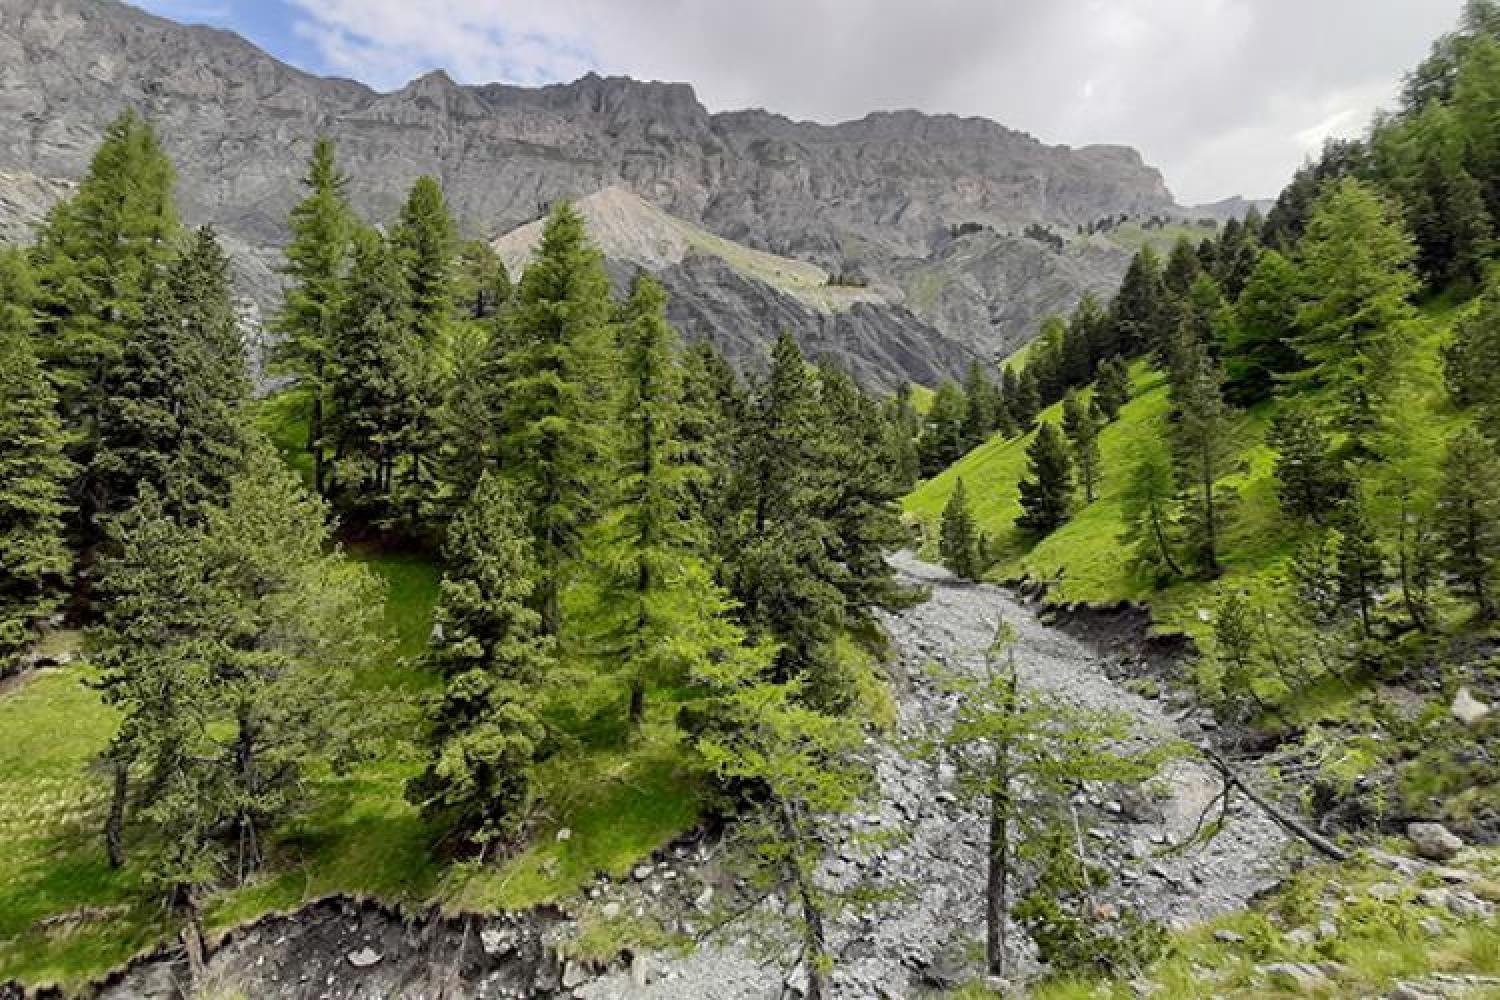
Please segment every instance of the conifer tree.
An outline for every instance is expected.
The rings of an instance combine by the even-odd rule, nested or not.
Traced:
[[[1012,418],[1018,429],[1023,433],[1035,423],[1042,408],[1042,402],[1037,375],[1029,364],[1019,371],[1014,395],[1007,393],[1006,399],[1010,405]]]
[[[493,320],[500,309],[510,298],[513,292],[513,283],[504,263],[491,245],[483,240],[469,240],[462,243],[458,251],[457,270],[453,280],[454,307],[458,314],[471,320],[481,322]]]
[[[963,479],[959,477],[943,511],[941,521],[939,552],[943,565],[960,578],[966,580],[977,580],[982,570],[978,532],[969,503]]]
[[[1192,374],[1183,385],[1176,409],[1178,419],[1173,435],[1173,443],[1188,499],[1186,506],[1186,530],[1189,546],[1201,571],[1213,577],[1219,573],[1219,546],[1231,493],[1219,481],[1227,475],[1236,456],[1233,441],[1233,413],[1223,400],[1218,367],[1204,351],[1200,351],[1190,370]]]
[[[740,452],[740,433],[745,416],[746,398],[736,373],[710,341],[702,340],[691,343],[684,356],[683,417],[681,432],[687,460],[701,472],[689,484],[695,518],[703,525],[703,553],[721,584],[725,583],[724,571],[735,535],[735,471]],[[916,476],[916,425],[914,412],[909,430],[907,461],[911,464],[911,475]]]
[[[902,493],[885,452],[878,403],[860,391],[850,375],[826,363],[818,369],[818,432],[815,466],[821,473],[822,485],[817,494],[817,514],[831,529],[824,544],[837,569],[833,582],[843,596],[846,622],[868,623],[872,608],[892,610],[907,603],[908,591],[896,582],[895,572],[885,556],[906,541],[898,507]]]
[[[743,605],[742,618],[754,642],[778,642],[777,663],[785,674],[805,678],[808,696],[821,707],[839,706],[848,695],[829,655],[829,643],[844,621],[845,601],[836,581],[840,571],[830,553],[829,542],[834,530],[823,518],[822,492],[828,484],[819,467],[820,418],[814,381],[802,352],[788,335],[782,335],[774,346],[771,371],[751,402],[741,437],[742,448],[736,488],[743,510],[735,537],[730,571],[732,595]]]
[[[1385,582],[1385,561],[1372,523],[1362,498],[1356,493],[1343,507],[1337,520],[1338,539],[1336,585],[1341,601],[1357,611],[1361,632],[1367,639],[1372,635],[1372,617],[1376,596]]]
[[[404,203],[392,238],[404,270],[406,288],[410,298],[411,321],[417,336],[429,350],[442,344],[454,305],[457,244],[454,225],[438,182],[429,175],[417,178]]]
[[[1128,356],[1141,354],[1154,344],[1165,321],[1166,294],[1159,259],[1150,247],[1146,246],[1134,257],[1110,309],[1110,320],[1119,352]]]
[[[985,442],[995,431],[998,425],[998,410],[1001,403],[998,390],[993,381],[977,360],[969,365],[963,388],[966,405],[964,420],[964,437],[965,451],[977,447]]]
[[[1042,422],[1028,450],[1028,476],[1019,485],[1022,512],[1015,523],[1024,531],[1039,535],[1048,534],[1066,522],[1072,511],[1073,465],[1064,436],[1052,422]]]
[[[372,229],[361,228],[354,235],[349,275],[339,296],[339,309],[327,347],[327,363],[321,376],[327,387],[328,414],[325,434],[334,451],[334,473],[325,480],[325,490],[344,508],[372,521],[388,521],[392,515],[393,497],[405,423],[407,358],[420,348],[406,343],[413,338],[402,266],[393,246]]]
[[[714,582],[702,555],[705,545],[691,490],[704,471],[693,464],[680,437],[686,416],[677,336],[665,319],[666,293],[651,277],[638,276],[621,316],[622,363],[615,503],[602,522],[591,563],[599,567],[591,631],[592,648],[623,673],[630,694],[628,716],[633,728],[643,722],[647,689],[685,681],[699,669],[700,661],[719,655],[743,639],[728,617],[730,603]]]
[[[124,334],[118,359],[102,381],[107,405],[100,415],[98,447],[93,464],[91,507],[102,513],[118,513],[131,502],[140,483],[150,483],[161,493],[169,515],[182,516],[202,505],[222,499],[245,454],[249,432],[243,411],[250,389],[230,284],[229,262],[212,229],[200,229],[148,297],[143,317]]]
[[[321,495],[327,495],[325,429],[335,328],[344,309],[345,276],[352,258],[352,242],[357,225],[346,198],[347,177],[337,168],[333,142],[325,136],[317,139],[303,184],[307,196],[293,210],[290,218],[291,240],[285,251],[286,261],[283,271],[290,283],[275,325],[284,338],[276,349],[279,368],[296,376],[309,397],[308,449],[313,461],[313,487]]]
[[[1305,407],[1290,407],[1274,417],[1267,441],[1277,452],[1274,468],[1281,508],[1291,516],[1322,525],[1343,498],[1348,488],[1347,480],[1335,458],[1324,420]]]
[[[1299,305],[1297,268],[1276,250],[1269,250],[1261,255],[1223,329],[1225,333],[1223,347],[1226,395],[1236,403],[1249,405],[1270,397],[1279,379],[1301,368],[1301,358],[1289,340],[1295,332]]]
[[[921,459],[918,442],[921,426],[921,419],[912,403],[910,385],[904,385],[886,403],[883,414],[888,459],[893,463],[896,484],[904,492],[909,492],[921,478]],[[1003,403],[996,389],[995,408],[998,421],[1003,428]]]
[[[1458,123],[1464,134],[1467,146],[1467,169],[1482,185],[1485,203],[1492,219],[1500,218],[1500,125],[1494,112],[1500,101],[1500,40],[1488,33],[1476,34],[1465,46],[1454,83],[1453,105]]]
[[[1378,431],[1391,376],[1414,313],[1409,299],[1417,284],[1409,269],[1415,253],[1411,239],[1380,194],[1364,182],[1349,179],[1338,182],[1318,202],[1296,254],[1302,302],[1294,344],[1307,366],[1300,378],[1332,388],[1338,396],[1341,427],[1349,433],[1356,454],[1373,452],[1372,435]]]
[[[1133,551],[1136,565],[1180,577],[1184,572],[1174,552],[1179,540],[1179,515],[1176,502],[1177,488],[1173,465],[1168,456],[1160,452],[1151,452],[1141,459],[1132,471],[1124,497],[1124,517],[1126,529],[1120,540]]]
[[[537,600],[546,634],[557,635],[562,624],[560,599],[585,528],[596,519],[612,440],[611,423],[614,406],[610,376],[613,368],[614,340],[609,284],[600,253],[585,234],[583,218],[565,201],[552,210],[534,260],[525,272],[503,320],[504,337],[513,345],[504,366],[500,465],[519,487],[531,514],[531,527],[541,571]]]
[[[1475,430],[1466,428],[1450,441],[1444,463],[1437,518],[1439,534],[1444,546],[1444,568],[1461,582],[1472,595],[1481,619],[1488,621],[1496,616],[1494,585],[1497,567],[1500,563],[1500,463],[1493,445]]]
[[[863,730],[854,718],[809,707],[811,699],[798,680],[778,681],[769,668],[768,648],[752,647],[730,656],[704,662],[696,680],[710,691],[715,703],[714,719],[694,740],[708,772],[727,788],[747,791],[751,807],[738,819],[736,836],[746,845],[750,866],[749,881],[762,891],[785,890],[793,904],[782,912],[801,948],[801,961],[807,977],[807,1000],[832,1000],[832,969],[836,960],[828,926],[845,906],[857,904],[861,884],[843,893],[815,875],[827,854],[831,825],[856,808],[872,777],[858,756],[864,742]]]
[[[179,229],[173,194],[174,175],[153,128],[131,110],[111,123],[86,175],[72,195],[55,206],[40,229],[32,255],[40,290],[36,301],[38,350],[59,390],[60,408],[70,439],[70,454],[80,469],[73,487],[84,525],[85,545],[97,540],[93,459],[98,442],[98,424],[109,404],[103,382],[118,361],[128,332],[143,319],[152,289],[162,280],[175,253]]]
[[[1106,420],[1111,422],[1117,419],[1121,410],[1131,397],[1131,382],[1128,368],[1122,358],[1115,356],[1105,360],[1099,367],[1097,382],[1093,400]]]
[[[53,387],[34,350],[31,306],[36,292],[27,262],[18,251],[0,251],[0,440],[5,443],[0,449],[0,674],[7,673],[13,658],[30,639],[32,623],[56,608],[72,568],[72,556],[66,541],[67,486],[75,470],[65,455],[65,435],[56,411],[57,400]]]
[[[926,418],[926,427],[922,434],[919,445],[924,475],[933,476],[957,460],[966,452],[968,402],[961,388],[956,383],[946,382],[936,391]]]
[[[1492,281],[1475,306],[1456,323],[1453,342],[1444,349],[1444,374],[1449,393],[1458,405],[1476,407],[1479,427],[1493,440],[1500,440],[1500,281]]]
[[[1065,410],[1065,427],[1072,449],[1072,455],[1078,478],[1079,485],[1083,488],[1085,502],[1092,503],[1096,498],[1098,485],[1102,475],[1099,443],[1100,419],[1095,407],[1079,402],[1070,427]]]
[[[428,815],[442,818],[449,828],[473,843],[483,845],[518,834],[534,796],[533,770],[550,749],[546,727],[540,716],[540,690],[553,663],[553,642],[540,634],[541,617],[529,604],[537,584],[538,570],[519,498],[495,473],[485,472],[450,527],[444,550],[446,570],[435,615],[435,638],[426,660],[445,679],[444,691],[429,704],[428,758],[422,773],[408,784],[407,797]]]

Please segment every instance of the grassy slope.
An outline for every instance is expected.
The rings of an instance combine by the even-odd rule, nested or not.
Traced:
[[[1148,449],[1159,446],[1167,434],[1168,397],[1162,375],[1139,362],[1132,367],[1135,396],[1101,435],[1103,477],[1097,501],[1077,510],[1071,522],[1042,540],[1029,539],[1012,527],[1019,510],[1018,485],[1026,471],[1025,450],[1031,438],[990,440],[932,479],[921,484],[904,502],[909,514],[934,527],[958,477],[964,478],[981,528],[998,540],[1002,559],[991,575],[1000,578],[1029,577],[1057,581],[1056,600],[1106,602],[1124,598],[1150,601],[1160,627],[1202,631],[1196,610],[1211,602],[1216,584],[1188,580],[1161,590],[1130,567],[1128,556],[1117,542],[1124,529],[1121,498],[1131,470]],[[1401,366],[1400,390],[1392,410],[1392,465],[1365,483],[1377,515],[1391,517],[1395,506],[1394,484],[1402,475],[1420,483],[1434,480],[1444,440],[1462,418],[1448,404],[1442,383],[1439,350],[1459,309],[1449,301],[1438,301],[1426,307]],[[1242,468],[1226,482],[1240,494],[1222,553],[1228,580],[1260,576],[1278,568],[1300,540],[1300,529],[1280,516],[1272,471],[1273,453],[1263,442],[1277,405],[1268,402],[1244,414],[1237,429]],[[1043,420],[1060,420],[1059,405],[1044,411]]]

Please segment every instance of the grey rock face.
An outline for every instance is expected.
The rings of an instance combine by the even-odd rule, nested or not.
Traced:
[[[1143,215],[1178,212],[1159,174],[1127,147],[1054,147],[986,120],[890,111],[834,126],[795,122],[760,110],[710,115],[689,86],[587,76],[573,83],[532,89],[504,85],[460,86],[438,71],[386,95],[346,80],[318,78],[290,68],[231,33],[175,24],[111,0],[4,0],[0,16],[0,235],[11,238],[83,171],[106,123],[130,105],[155,121],[180,173],[180,200],[187,221],[218,225],[234,252],[244,289],[265,308],[276,302],[275,254],[313,141],[322,132],[336,140],[357,209],[376,222],[390,221],[410,184],[423,173],[437,176],[470,235],[492,238],[539,217],[551,202],[620,185],[679,218],[751,247],[907,286],[906,315],[794,326],[798,335],[857,341],[852,360],[886,380],[953,374],[956,351],[925,351],[923,325],[977,354],[1001,354],[1030,336],[1043,314],[1070,307],[1083,290],[1112,288],[1126,265],[1122,252],[1052,251],[1029,241],[999,237],[974,260],[943,257],[952,226],[972,223],[1013,234],[1032,221],[1065,229],[1111,214]],[[714,326],[763,340],[777,331],[764,319],[750,331],[733,312]],[[945,277],[940,294],[920,294],[912,288],[927,268]],[[922,362],[889,369],[915,352]]]

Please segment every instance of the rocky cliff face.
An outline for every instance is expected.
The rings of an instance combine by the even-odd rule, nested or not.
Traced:
[[[288,67],[231,33],[171,23],[112,0],[2,0],[0,12],[0,234],[10,238],[83,170],[104,126],[127,105],[139,107],[156,122],[178,167],[184,217],[217,225],[229,239],[247,289],[265,306],[275,300],[274,264],[313,138],[324,132],[336,139],[357,207],[376,222],[391,219],[411,182],[423,173],[437,176],[470,234],[493,238],[535,219],[555,200],[622,186],[676,217],[753,248],[843,271],[853,269],[895,287],[946,252],[952,227],[975,223],[1012,236],[1032,222],[1064,230],[1110,214],[1147,215],[1177,211],[1159,175],[1128,148],[1057,148],[985,120],[892,111],[833,126],[794,122],[759,110],[710,115],[689,86],[593,76],[549,87],[459,86],[439,71],[386,95],[345,80],[318,78]],[[998,240],[988,252],[1012,258],[999,272],[1051,274],[1044,294],[1006,284],[1002,303],[972,269],[967,280],[944,280],[939,299],[867,305],[866,312],[898,306],[977,355],[1001,354],[1028,336],[1045,310],[1070,305],[1084,287],[1107,287],[1123,272],[1126,254],[1062,254],[1022,240]],[[889,370],[899,357],[922,354],[920,344],[855,343],[855,354],[886,379],[950,373],[958,356],[941,349],[924,365]],[[886,323],[854,324],[843,318],[838,337],[879,338]],[[754,332],[727,329],[729,319],[709,324],[721,339],[774,334],[764,323]]]

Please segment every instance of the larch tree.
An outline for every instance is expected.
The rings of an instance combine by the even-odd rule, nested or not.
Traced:
[[[504,315],[503,334],[514,347],[507,355],[503,373],[500,463],[519,488],[528,507],[541,573],[537,599],[545,633],[557,636],[562,626],[561,594],[570,576],[585,529],[598,517],[613,440],[612,418],[615,410],[611,380],[615,354],[609,282],[600,253],[587,236],[581,215],[566,201],[552,210],[535,256]]]
[[[1180,542],[1180,511],[1177,502],[1177,482],[1172,460],[1162,449],[1156,449],[1147,453],[1132,470],[1123,497],[1123,512],[1126,528],[1120,540],[1133,552],[1135,565],[1177,578],[1185,574],[1175,552]]]
[[[344,308],[345,278],[352,260],[352,242],[358,225],[346,197],[347,178],[337,167],[333,142],[325,136],[317,138],[303,185],[307,195],[290,213],[291,240],[286,248],[283,270],[289,284],[274,327],[283,337],[276,350],[279,369],[295,376],[310,400],[306,448],[313,460],[313,488],[321,495],[327,495],[327,450],[325,424],[331,389],[330,370],[336,325]]]
[[[1226,372],[1225,389],[1227,396],[1238,404],[1251,404],[1270,397],[1280,380],[1301,368],[1301,358],[1289,340],[1296,330],[1299,302],[1297,268],[1276,250],[1268,250],[1260,256],[1224,326],[1223,351]]]
[[[1185,535],[1199,569],[1210,577],[1220,573],[1219,558],[1223,533],[1233,492],[1220,482],[1230,472],[1237,457],[1234,444],[1234,412],[1223,400],[1219,368],[1205,350],[1200,350],[1183,385],[1176,409],[1178,418],[1172,437],[1174,450],[1187,500],[1185,507]]]
[[[1349,434],[1355,454],[1373,454],[1392,377],[1415,315],[1410,299],[1418,284],[1410,268],[1416,252],[1412,239],[1381,194],[1364,182],[1346,178],[1334,185],[1319,199],[1296,254],[1301,302],[1294,345],[1307,366],[1297,377],[1332,390],[1336,395],[1341,428]]]
[[[87,545],[97,540],[95,467],[99,421],[109,404],[104,383],[118,361],[128,332],[144,319],[151,292],[165,278],[180,232],[173,194],[174,172],[151,125],[129,110],[110,125],[85,177],[71,196],[55,205],[40,229],[31,252],[40,290],[36,301],[38,350],[57,386],[71,453],[80,470],[74,484]]]

